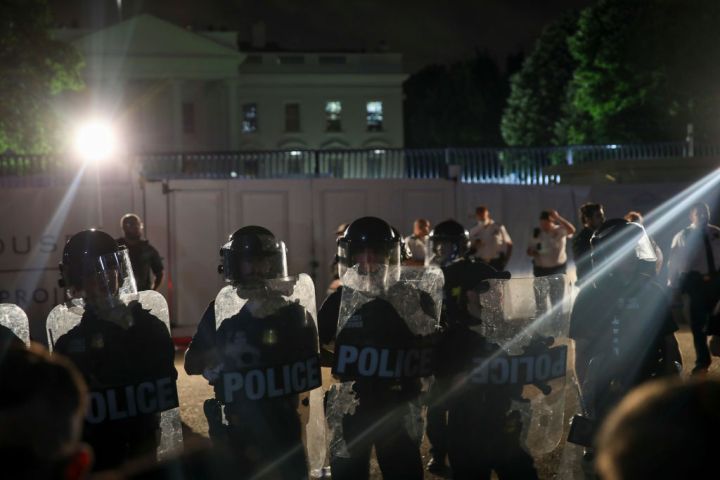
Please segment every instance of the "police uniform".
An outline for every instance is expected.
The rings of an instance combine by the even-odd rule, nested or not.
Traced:
[[[498,354],[499,346],[488,341],[468,326],[479,322],[471,316],[463,306],[461,296],[484,280],[504,276],[485,263],[471,259],[460,259],[442,268],[445,278],[443,312],[443,324],[445,328],[438,346],[436,380],[433,386],[431,398],[433,405],[448,411],[447,426],[439,425],[431,427],[429,410],[428,423],[428,435],[434,447],[444,445],[448,455],[454,478],[490,479],[492,470],[502,479],[532,479],[537,477],[532,458],[521,446],[520,434],[523,426],[518,414],[510,414],[511,400],[522,400],[523,385],[513,384],[487,386],[472,383],[470,379],[476,366],[475,359],[479,357],[489,357]],[[462,382],[462,387],[451,392],[456,379]]]
[[[507,262],[507,251],[508,245],[512,245],[512,241],[504,225],[503,225],[490,220],[486,223],[480,222],[469,231],[469,235],[470,239],[473,244],[479,243],[475,251],[475,256],[479,259],[498,270],[503,270]]]
[[[174,346],[165,324],[146,310],[137,302],[132,302],[126,306],[117,307],[115,313],[122,310],[129,328],[124,328],[113,322],[99,318],[90,307],[86,309],[79,324],[57,339],[54,351],[64,355],[73,361],[83,375],[91,391],[99,391],[138,384],[163,378],[168,378],[174,383],[178,376],[174,366]],[[101,470],[117,467],[131,458],[153,455],[158,445],[160,414],[150,413],[93,423],[85,422],[84,438],[93,448],[95,456],[95,470]]]
[[[596,419],[601,419],[630,389],[647,380],[672,372],[668,359],[674,357],[679,358],[677,352],[666,352],[665,338],[678,330],[677,326],[673,320],[666,290],[656,283],[650,275],[640,274],[629,286],[607,281],[594,286],[587,286],[578,297],[572,311],[570,336],[577,340],[588,340],[589,350],[580,361],[590,362],[584,381],[583,391],[591,390],[597,393],[590,408],[596,412]]]
[[[584,227],[575,237],[572,242],[573,255],[576,271],[577,283],[581,282],[590,272],[592,267],[590,255],[591,246],[590,241],[593,234],[594,230],[588,227]]]
[[[245,460],[247,468],[245,474],[268,476],[286,479],[301,479],[307,477],[308,466],[302,439],[302,427],[298,409],[300,400],[297,394],[284,395],[274,398],[251,399],[237,391],[232,401],[228,401],[224,383],[220,381],[215,384],[216,395],[224,404],[226,417],[229,423],[228,436],[231,447]],[[224,321],[218,329],[215,337],[218,359],[221,363],[223,372],[247,372],[252,369],[291,364],[298,360],[317,356],[317,330],[313,319],[299,303],[289,303],[269,315],[261,318],[254,317],[247,305],[236,315]]]
[[[418,399],[421,389],[420,378],[387,378],[365,377],[354,374],[338,374],[335,368],[334,372],[341,381],[354,381],[353,389],[359,401],[353,414],[344,415],[342,422],[344,439],[350,454],[349,458],[331,458],[332,477],[343,479],[351,478],[366,479],[369,475],[369,463],[371,450],[374,445],[381,472],[385,478],[423,478],[423,469],[418,442],[408,432],[404,423],[406,418],[419,409]],[[336,358],[343,345],[366,346],[377,349],[387,348],[393,350],[409,349],[417,346],[420,339],[410,330],[405,321],[390,302],[382,298],[375,298],[360,307],[352,314],[335,339],[335,352]],[[330,332],[332,323],[337,324],[336,304],[328,299],[321,308],[321,331]],[[421,291],[421,307],[430,316],[434,316],[432,299],[425,293]],[[388,298],[403,298],[405,285],[395,284],[387,293]],[[326,332],[324,336],[325,343],[329,343]]]

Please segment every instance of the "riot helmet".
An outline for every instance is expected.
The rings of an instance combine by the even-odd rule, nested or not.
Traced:
[[[120,295],[137,293],[137,288],[127,249],[123,246],[119,246],[111,236],[104,232],[93,229],[78,232],[72,236],[64,247],[62,261],[59,265],[61,277],[60,286],[66,288],[66,292],[69,298],[102,307],[112,307],[121,304]]]
[[[657,259],[654,247],[643,226],[637,223],[631,222],[621,218],[606,220],[591,238],[591,260],[594,271],[598,271],[602,268],[607,270],[606,274],[611,277],[619,270],[651,274],[655,271],[655,266]]]
[[[284,278],[288,276],[287,270],[286,249],[284,242],[278,240],[270,230],[260,226],[247,226],[239,229],[229,236],[229,241],[221,248],[220,253],[223,263],[218,267],[219,272],[223,273],[227,282],[239,284],[252,284],[261,283],[266,280]]]
[[[445,266],[453,261],[466,255],[470,248],[470,243],[469,234],[462,225],[453,220],[446,220],[436,225],[429,235],[425,260],[426,265]]]
[[[339,273],[342,278],[348,270],[356,268],[357,273],[367,281],[375,288],[385,288],[399,279],[400,269],[402,244],[401,239],[387,222],[377,217],[362,217],[352,222],[348,227],[342,237],[338,238],[338,259]]]

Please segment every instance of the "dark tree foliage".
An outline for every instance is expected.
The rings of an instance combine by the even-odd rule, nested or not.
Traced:
[[[720,61],[720,2],[701,0],[600,0],[596,5],[585,10],[580,17],[576,33],[569,38],[570,51],[577,64],[570,87],[563,125],[558,130],[561,143],[603,143],[676,141],[684,139],[687,123],[693,123],[699,140],[717,141],[720,127],[717,113],[720,107]]]
[[[569,51],[567,39],[576,30],[578,14],[571,13],[545,28],[536,43],[533,50],[525,60],[520,70],[511,77],[510,84],[510,94],[502,118],[501,129],[504,140],[510,146],[547,146],[555,143],[555,126],[563,116],[563,106],[568,84],[572,78],[576,63]]]
[[[53,40],[50,35],[51,19],[46,0],[0,0],[0,93],[0,153],[9,150],[19,153],[43,153],[51,150],[57,139],[57,128],[59,121],[52,108],[52,96],[69,89],[79,89],[82,85],[79,73],[82,63],[79,53],[69,45]]]
[[[437,65],[428,66],[410,77],[404,84],[405,101],[404,105],[405,145],[410,148],[457,147],[470,146],[499,146],[503,144],[499,126],[502,112],[508,92],[507,77],[501,72],[496,63],[489,55],[478,52],[474,59],[453,64],[449,66]],[[513,65],[513,59],[509,59],[508,64]]]

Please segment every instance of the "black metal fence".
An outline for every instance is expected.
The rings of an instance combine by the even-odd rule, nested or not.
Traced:
[[[255,179],[324,177],[350,179],[426,179],[449,178],[468,183],[497,183],[527,185],[543,185],[561,183],[561,179],[547,172],[547,167],[553,165],[575,165],[604,160],[626,160],[720,156],[720,145],[697,145],[690,147],[685,142],[671,143],[628,145],[585,145],[539,148],[487,148],[308,150],[243,152],[165,153],[138,155],[125,161],[132,164],[148,181],[178,178],[197,178],[220,179],[234,178]],[[0,185],[11,183],[37,183],[31,179],[45,183],[66,183],[78,169],[78,163],[64,157],[9,155],[1,155],[0,160]]]

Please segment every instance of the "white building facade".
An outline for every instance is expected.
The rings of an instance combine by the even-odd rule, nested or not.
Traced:
[[[398,148],[403,146],[402,83],[405,79],[401,55],[386,53],[352,53],[242,52],[237,49],[237,32],[194,32],[149,15],[140,15],[103,29],[92,32],[74,29],[56,30],[55,36],[74,45],[86,59],[84,75],[87,88],[84,92],[64,96],[59,106],[67,118],[78,119],[93,115],[111,119],[121,130],[124,143],[132,153],[175,152],[198,152],[370,148]]]

